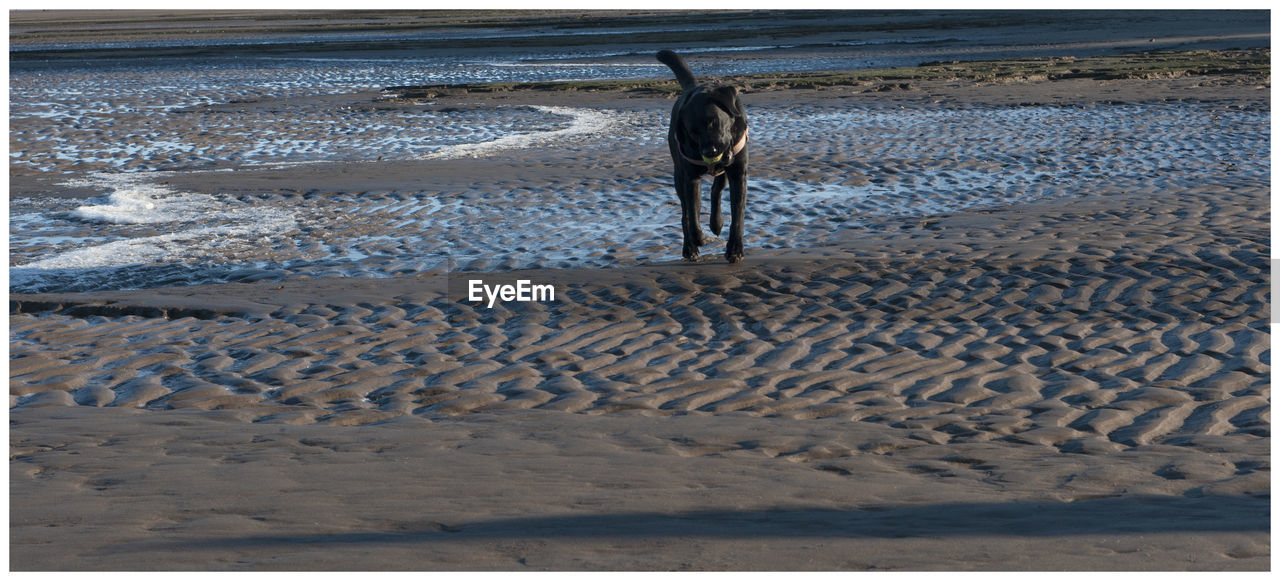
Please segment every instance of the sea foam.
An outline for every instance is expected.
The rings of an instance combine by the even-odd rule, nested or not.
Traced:
[[[80,220],[118,224],[155,224],[160,223],[194,221],[212,211],[216,211],[217,201],[211,196],[203,194],[177,193],[158,186],[144,185],[113,192],[98,204],[80,206],[71,212],[71,216]]]
[[[109,229],[114,225],[153,225],[158,234],[146,236],[125,235],[126,237],[56,253],[12,268],[11,275],[15,280],[38,271],[106,268],[145,264],[223,262],[231,250],[251,247],[263,238],[296,229],[296,217],[284,208],[238,205],[211,195],[175,191],[162,184],[147,183],[147,177],[134,174],[98,174],[84,180],[77,180],[76,185],[115,189],[98,199],[98,203],[80,206],[68,213],[72,219],[101,224],[94,229]],[[97,241],[103,238],[94,236],[84,239]]]
[[[571,118],[569,125],[558,130],[511,134],[488,141],[447,146],[423,156],[424,159],[451,159],[469,157],[484,157],[505,150],[529,148],[576,137],[585,137],[603,135],[612,127],[622,123],[627,114],[616,111],[550,106],[533,106],[532,108],[549,114],[566,116]]]
[[[190,262],[205,259],[215,260],[231,247],[251,244],[254,238],[264,237],[293,225],[292,216],[278,215],[254,222],[225,226],[200,227],[161,235],[119,240],[60,253],[53,256],[22,265],[19,269],[47,270],[105,268],[141,264],[160,264]]]

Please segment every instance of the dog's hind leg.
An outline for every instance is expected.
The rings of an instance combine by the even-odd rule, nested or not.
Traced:
[[[726,174],[722,173],[714,178],[711,190],[710,207],[710,218],[709,225],[711,230],[716,236],[720,236],[722,231],[721,198],[722,192],[727,182]]]

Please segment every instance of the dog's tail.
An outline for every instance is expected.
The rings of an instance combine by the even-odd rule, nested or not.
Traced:
[[[688,91],[697,85],[696,79],[682,57],[671,51],[663,49],[657,53],[657,60],[668,66],[674,73],[681,86],[682,90]]]

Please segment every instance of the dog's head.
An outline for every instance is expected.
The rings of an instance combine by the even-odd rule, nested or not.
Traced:
[[[706,88],[691,97],[680,118],[681,127],[691,148],[696,148],[696,153],[701,156],[704,163],[713,165],[721,161],[732,149],[746,128],[746,118],[736,88],[729,86]]]

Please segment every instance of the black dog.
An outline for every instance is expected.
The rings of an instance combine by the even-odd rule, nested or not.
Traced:
[[[707,242],[698,223],[700,212],[701,176],[710,174],[714,178],[712,186],[710,228],[717,235],[721,233],[720,197],[727,181],[730,191],[731,220],[729,237],[725,252],[726,259],[733,264],[743,259],[743,226],[746,200],[747,142],[747,119],[735,87],[699,85],[684,60],[672,51],[664,50],[657,53],[657,59],[671,68],[680,84],[682,92],[673,109],[668,141],[675,168],[675,188],[681,204],[684,242],[682,254],[685,260],[696,261],[699,257],[699,247]]]

